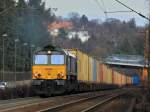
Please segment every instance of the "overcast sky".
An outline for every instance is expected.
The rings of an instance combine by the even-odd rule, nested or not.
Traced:
[[[67,14],[71,12],[77,12],[82,15],[83,14],[87,15],[88,17],[92,19],[93,18],[104,20],[106,18],[103,12],[104,8],[105,9],[108,11],[124,11],[129,10],[118,3],[114,0],[98,0],[101,6],[101,8],[96,4],[95,0],[43,0],[46,1],[46,6],[48,7],[57,8],[59,9],[55,12],[57,16],[60,16],[67,17]],[[131,7],[139,12],[140,12],[146,16],[148,16],[148,9],[149,9],[147,0],[119,0],[122,2]],[[117,18],[123,20],[128,20],[132,18],[135,18],[138,25],[144,25],[147,21],[144,19],[140,17],[136,14],[132,13],[118,13],[114,14],[108,14],[108,17],[111,18]],[[102,2],[102,1],[104,1],[104,6]]]

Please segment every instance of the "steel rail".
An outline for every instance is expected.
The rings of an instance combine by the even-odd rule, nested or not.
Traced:
[[[63,105],[68,104],[69,104],[68,101],[71,103],[79,102],[79,101],[83,102],[82,101],[94,98],[95,96],[95,98],[102,96],[105,96],[113,94],[116,93],[120,92],[120,90],[113,90],[115,91],[111,91],[111,94],[110,93],[110,91],[104,92],[101,93],[101,91],[99,92],[91,92],[79,94],[74,94],[62,96],[54,97],[37,99],[36,101],[36,98],[33,102],[32,97],[28,99],[28,102],[25,98],[13,99],[15,100],[10,100],[10,102],[9,104],[9,100],[6,100],[4,104],[2,106],[0,105],[1,108],[0,109],[1,111],[0,112],[11,111],[17,110],[21,110],[26,108],[27,110],[27,107],[30,111],[30,107],[32,111],[32,107],[37,106],[42,106],[42,108],[35,110],[40,112],[45,111],[48,109],[50,109],[50,108],[46,107],[44,108],[44,106],[43,108],[44,104],[47,104],[54,103],[51,108],[58,107],[58,106],[62,106],[59,104],[63,103]],[[61,103],[56,102],[58,98],[67,99],[69,99],[64,101],[66,102],[59,102]],[[89,96],[94,96],[94,97],[91,97],[89,99]],[[39,110],[42,109],[44,110]],[[46,108],[48,108],[46,109],[44,109]],[[71,102],[70,101],[71,99]]]
[[[136,103],[136,98],[133,98],[131,101],[131,103],[127,111],[125,112],[133,112],[134,111],[134,107]]]
[[[66,108],[72,105],[77,104],[79,105],[79,103],[86,102],[86,101],[100,97],[102,97],[102,98],[107,96],[108,95],[109,97],[107,100],[109,99],[110,100],[113,98],[117,97],[122,94],[124,93],[122,93],[118,95],[113,96],[115,95],[112,96],[111,94],[104,94],[99,95],[86,98],[81,99],[74,101],[66,103],[59,105],[49,108],[38,111],[39,112],[52,112],[58,110],[62,110],[60,109]],[[111,96],[110,97],[110,95],[111,95]],[[106,101],[105,100],[105,102],[106,102]]]
[[[29,99],[23,98],[14,99],[10,100],[5,100],[3,104],[1,101],[0,108],[1,111],[0,112],[9,111],[16,109],[23,108],[31,106],[40,105],[44,103],[51,102],[54,100],[56,99],[54,98],[60,98],[58,97],[67,98],[81,97],[84,95],[87,95],[87,98],[90,94],[94,94],[92,92],[87,92],[89,93],[75,94],[68,95],[55,97],[46,98],[42,99],[44,98],[39,98],[37,97],[37,99],[33,99],[36,98],[36,97],[32,97],[30,98],[29,96]],[[98,94],[97,91],[95,94]],[[82,98],[78,98],[80,99]]]
[[[53,97],[46,98],[42,99],[44,98],[34,97],[29,97],[25,98],[19,98],[7,100],[0,100],[0,110],[4,109],[3,110],[4,112],[6,107],[6,110],[11,110],[24,107],[35,105],[37,105],[37,104],[46,102],[50,100],[52,100],[57,97]],[[89,96],[88,95],[92,94],[92,92],[87,92],[89,93],[75,94],[61,96],[57,96],[59,97],[68,98],[77,97],[81,97],[81,96],[85,95]],[[35,102],[36,100],[36,104]],[[37,103],[38,102],[40,103]]]
[[[88,100],[97,98],[101,96],[105,96],[107,94],[104,94],[102,95],[95,96],[93,97],[94,96],[90,97],[81,99],[73,101],[59,105],[49,108],[38,111],[39,112],[46,112],[55,111],[55,110],[64,108],[70,106],[74,104],[80,103],[85,101],[89,101]]]
[[[0,100],[0,107],[1,105],[1,104],[5,104],[8,103],[21,101],[30,99],[37,98],[35,97],[27,97],[25,98],[18,98],[5,100]]]
[[[13,107],[10,107],[2,109],[0,111],[1,112],[9,111],[21,108],[30,107],[28,106],[40,105],[41,103],[41,102],[37,101],[35,102],[37,103],[33,102],[35,103],[31,102],[24,102]],[[50,101],[42,101],[42,104],[43,103],[48,102]]]
[[[102,101],[101,101],[93,106],[90,107],[80,112],[93,112],[93,110],[100,106],[109,102],[113,100],[123,94],[125,93],[123,93],[121,94],[115,95],[108,98]]]
[[[31,103],[32,102],[38,102],[43,100],[38,98],[34,98],[32,99],[21,100],[14,102],[10,102],[2,104],[0,104],[0,109],[10,108],[16,106],[18,106]]]

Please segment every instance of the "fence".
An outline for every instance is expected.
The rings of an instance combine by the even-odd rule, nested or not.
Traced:
[[[0,81],[16,81],[29,80],[31,79],[31,72],[18,72],[14,73],[16,72],[10,72],[6,71],[5,70],[4,75],[2,71],[0,71]]]

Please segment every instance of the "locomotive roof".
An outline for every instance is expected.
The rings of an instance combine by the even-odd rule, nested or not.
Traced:
[[[76,56],[68,51],[68,50],[63,49],[60,47],[52,45],[48,45],[46,46],[36,52],[45,51],[50,51],[48,50],[53,51],[57,51],[65,54],[66,55],[70,56],[74,58],[76,58]]]

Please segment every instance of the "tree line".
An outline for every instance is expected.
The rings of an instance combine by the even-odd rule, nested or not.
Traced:
[[[48,32],[47,29],[47,24],[49,24],[54,21],[55,17],[55,16],[52,11],[51,8],[47,9],[45,7],[45,3],[40,0],[27,0],[29,1],[23,0],[18,0],[18,2],[17,2],[13,0],[0,0],[0,51],[0,67],[1,71],[3,68],[3,64],[4,62],[5,67],[5,71],[14,71],[15,67],[14,64],[16,59],[17,72],[18,71],[30,70],[31,66],[31,54],[34,46],[42,46],[46,43],[48,43],[51,41],[51,37]],[[3,58],[5,58],[5,61],[3,62]]]
[[[137,26],[135,20],[136,19],[131,19],[128,21],[123,21],[113,18],[109,18],[104,21],[102,21],[97,19],[93,20],[89,20],[87,16],[83,15],[81,16],[77,13],[71,13],[70,15],[69,13],[69,18],[63,20],[65,20],[73,22],[74,26],[73,31],[77,31],[79,30],[84,31],[88,31],[90,36],[90,37],[87,42],[82,43],[78,36],[72,39],[65,38],[61,39],[59,38],[64,37],[64,33],[57,38],[56,37],[57,42],[56,44],[66,48],[76,48],[81,49],[81,50],[99,58],[100,57],[105,57],[112,54],[139,55],[143,55],[144,53],[144,46],[146,26]],[[61,20],[63,19],[62,17]],[[66,36],[67,38],[67,33]]]

